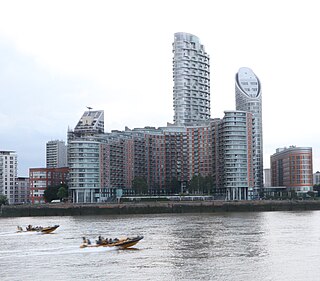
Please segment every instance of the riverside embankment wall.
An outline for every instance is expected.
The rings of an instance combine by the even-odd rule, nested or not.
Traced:
[[[0,217],[17,217],[40,216],[75,216],[98,215],[112,215],[135,214],[150,214],[173,213],[195,213],[226,212],[251,212],[274,211],[285,211],[320,210],[320,201],[316,200],[308,201],[262,201],[203,201],[199,202],[191,201],[184,202],[180,201],[176,202],[155,202],[107,204],[75,204],[65,203],[36,205],[0,206]]]

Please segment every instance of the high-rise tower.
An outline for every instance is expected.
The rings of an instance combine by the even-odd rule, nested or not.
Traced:
[[[15,200],[15,190],[16,186],[17,170],[17,155],[15,151],[0,151],[0,195],[4,195],[7,197],[8,201],[9,204],[13,204],[16,203]]]
[[[92,111],[90,107],[89,110],[84,113],[74,129],[74,131],[68,129],[68,157],[69,177],[69,189],[72,195],[73,201],[76,203],[97,202],[100,191],[102,178],[101,173],[101,140],[104,133],[104,110],[98,110]]]
[[[253,117],[252,133],[253,135],[253,162],[254,184],[254,190],[248,190],[248,198],[253,199],[257,197],[261,188],[263,187],[263,145],[262,122],[262,101],[261,86],[260,82],[258,78],[250,68],[241,67],[235,77],[235,88],[236,106],[236,110],[251,112]]]
[[[205,52],[205,48],[200,42],[198,37],[191,34],[179,32],[174,34],[173,53],[173,78],[174,82],[173,93],[174,121],[175,125],[186,125],[196,121],[208,120],[210,117],[210,72],[209,55]]]
[[[66,146],[64,141],[56,140],[51,140],[53,141],[48,141],[46,144],[46,167],[49,168],[56,168],[67,167],[67,146]]]

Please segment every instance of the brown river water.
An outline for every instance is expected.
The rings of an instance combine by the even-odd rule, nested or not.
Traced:
[[[320,280],[320,211],[304,211],[300,212],[274,212],[187,214],[137,215],[104,216],[0,218],[0,281],[40,280],[163,280],[247,280],[316,281]],[[102,248],[80,249],[83,235],[94,241],[100,235],[111,238],[126,236],[144,235],[144,239],[130,250],[121,250],[113,248]],[[59,224],[59,228],[51,234],[27,233],[15,233],[18,225],[25,227],[29,224],[45,226]]]

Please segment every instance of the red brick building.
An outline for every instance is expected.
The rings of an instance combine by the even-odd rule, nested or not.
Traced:
[[[312,148],[308,147],[300,147],[290,146],[289,148],[285,148],[277,149],[275,154],[271,155],[271,185],[275,187],[282,186],[286,187],[290,191],[295,191],[298,193],[306,193],[309,191],[313,191],[313,175],[312,152]]]
[[[50,186],[55,186],[63,184],[67,184],[68,174],[69,170],[68,167],[64,167],[60,168],[29,168],[30,192],[30,201],[32,204],[45,203],[43,195],[45,190]]]

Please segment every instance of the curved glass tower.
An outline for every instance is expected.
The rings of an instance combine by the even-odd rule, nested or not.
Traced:
[[[189,124],[193,122],[208,120],[210,117],[210,71],[209,56],[205,51],[204,46],[200,43],[199,38],[191,34],[179,32],[174,34],[173,53],[173,78],[174,82],[173,93],[174,121],[175,124],[181,126]]]
[[[82,138],[84,139],[71,140],[68,144],[68,150],[69,158],[68,156],[69,176],[69,188],[71,192],[74,203],[93,203],[97,202],[97,194],[100,190],[101,185],[100,182],[101,167],[100,164],[100,142],[88,139]]]
[[[251,151],[252,143],[252,114],[244,111],[224,111],[225,115],[220,126],[220,135],[221,139],[219,151],[221,160],[223,164],[223,171],[221,175],[223,179],[223,186],[226,190],[226,200],[247,200],[248,198],[249,190],[253,190],[254,185],[252,161],[252,149]]]
[[[262,103],[261,84],[258,78],[250,68],[241,67],[235,77],[235,88],[236,106],[236,110],[251,112],[253,117],[252,133],[253,135],[253,164],[254,182],[254,186],[253,190],[248,190],[248,199],[253,199],[258,197],[260,189],[263,187],[263,145],[262,122]]]

